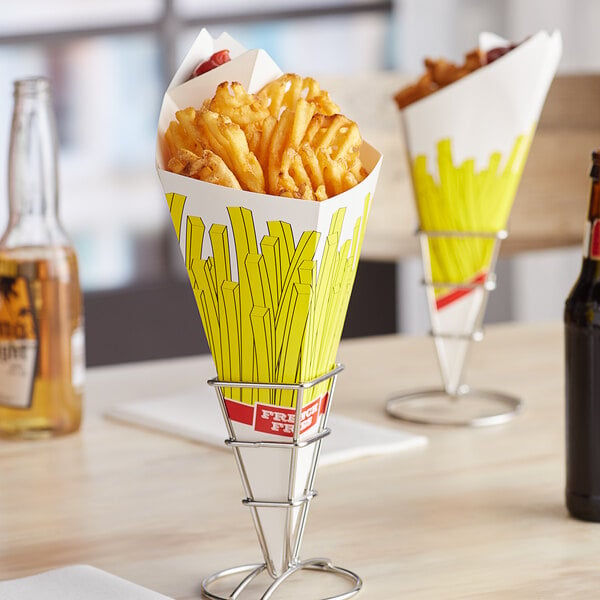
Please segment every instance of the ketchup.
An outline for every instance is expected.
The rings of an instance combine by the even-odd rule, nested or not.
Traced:
[[[191,78],[196,77],[213,69],[231,60],[228,49],[224,49],[214,53],[210,58],[202,62],[196,66],[192,72]]]
[[[489,64],[493,62],[506,54],[517,47],[519,44],[512,43],[510,45],[502,47],[497,47],[493,48],[486,53],[485,58],[485,64]]]

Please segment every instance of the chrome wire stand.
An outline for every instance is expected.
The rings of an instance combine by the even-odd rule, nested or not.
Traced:
[[[490,232],[462,231],[427,231],[420,229],[416,232],[420,239],[425,275],[422,283],[426,288],[432,326],[430,336],[434,339],[444,385],[440,388],[423,388],[402,392],[391,397],[386,404],[386,412],[392,417],[406,422],[424,425],[471,427],[498,425],[512,420],[523,408],[522,400],[512,395],[490,390],[472,388],[461,382],[469,344],[483,340],[484,334],[482,326],[488,294],[496,288],[495,268],[501,241],[509,236],[505,230]],[[430,238],[469,239],[493,240],[494,244],[489,268],[484,278],[472,282],[458,283],[434,280],[432,276],[429,242]],[[481,291],[481,301],[472,325],[463,331],[441,331],[438,322],[436,305],[435,290],[443,288],[452,289],[463,296],[477,290]],[[443,362],[441,349],[445,341],[465,342],[466,346],[463,357],[453,369]]]
[[[325,597],[320,600],[345,600],[357,594],[362,589],[362,579],[352,571],[334,565],[329,558],[315,558],[300,560],[299,555],[310,502],[317,495],[313,487],[322,441],[331,431],[326,427],[337,376],[344,369],[343,365],[338,364],[331,371],[308,382],[292,384],[256,383],[220,381],[216,378],[209,380],[208,384],[215,388],[229,436],[225,444],[232,448],[242,481],[246,497],[241,502],[250,509],[265,562],[238,566],[225,569],[205,578],[201,584],[202,595],[212,600],[241,600],[243,592],[262,575],[268,574],[269,582],[259,600],[268,600],[289,577],[303,570],[328,573],[348,581],[352,587],[345,592]],[[268,390],[291,390],[295,395],[293,433],[288,441],[275,441],[267,439],[253,440],[237,439],[234,426],[229,416],[224,392],[224,388],[246,388]],[[288,496],[277,501],[254,498],[243,454],[243,449],[272,449],[289,451],[290,470],[287,484]],[[283,568],[277,565],[271,554],[258,510],[265,508],[275,510],[286,510],[285,549],[285,564]],[[315,432],[306,437],[301,437],[304,391],[320,384],[326,385],[326,405]],[[300,496],[294,493],[294,478],[299,460],[299,451],[313,448],[305,489]],[[227,596],[220,595],[213,590],[214,585],[236,577],[239,581]],[[298,522],[293,526],[292,510],[299,510]]]
[[[514,396],[496,391],[473,388],[465,385],[454,395],[450,394],[443,388],[425,388],[406,391],[390,398],[386,404],[386,410],[389,415],[405,422],[422,425],[454,426],[459,427],[478,427],[504,424],[510,421],[520,413],[523,407],[523,401]],[[483,403],[490,405],[499,405],[499,409],[488,414],[480,414],[463,417],[457,415],[455,409],[464,407],[472,401],[473,405],[472,412],[479,411]]]

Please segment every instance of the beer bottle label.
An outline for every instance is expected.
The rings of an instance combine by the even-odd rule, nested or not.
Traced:
[[[33,384],[36,371],[38,348],[38,337],[31,292],[28,280],[23,277],[14,277],[0,276],[0,382],[0,406],[23,409],[29,408],[32,402]]]
[[[584,244],[583,251],[584,257],[596,260],[600,260],[600,220],[596,219],[592,222],[587,221],[584,237]]]

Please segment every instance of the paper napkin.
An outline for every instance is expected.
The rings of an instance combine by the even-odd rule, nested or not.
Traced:
[[[108,414],[112,418],[207,444],[227,451],[224,441],[228,436],[215,392],[207,386],[200,389],[179,394],[123,403],[112,408]],[[424,436],[412,434],[395,428],[384,427],[341,416],[332,411],[329,417],[329,426],[333,433],[324,440],[319,465],[324,466],[364,457],[396,452],[425,445],[427,440]]]
[[[88,565],[73,565],[22,578],[4,581],[0,581],[0,599],[5,600],[111,600],[170,600],[168,597],[135,584]]]

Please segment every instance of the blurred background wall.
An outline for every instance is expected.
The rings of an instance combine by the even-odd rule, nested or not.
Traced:
[[[424,56],[444,56],[457,60],[477,43],[477,32],[488,29],[516,41],[541,28],[561,28],[565,43],[561,72],[597,71],[600,67],[600,37],[594,34],[600,15],[600,2],[589,0],[293,0],[218,1],[187,0],[0,0],[0,230],[7,219],[6,168],[13,79],[41,73],[52,78],[59,124],[62,220],[76,244],[89,319],[90,364],[144,358],[205,350],[205,344],[186,338],[182,323],[173,319],[196,312],[154,168],[155,128],[162,93],[175,68],[202,26],[215,35],[226,30],[248,47],[264,47],[285,70],[314,75],[351,75],[376,70],[396,70],[418,74]],[[488,320],[558,318],[568,289],[578,270],[579,249],[542,252],[500,262],[500,289],[491,296]],[[397,265],[373,265],[362,272],[390,295],[394,313],[373,325],[362,323],[368,312],[357,306],[351,311],[355,324],[345,334],[381,333],[389,330],[422,331],[428,328],[420,280],[420,264],[417,258]],[[114,317],[127,325],[114,326],[123,339],[118,349],[105,350],[115,332],[105,324]],[[152,317],[154,332],[149,334],[147,319]],[[581,164],[582,177],[586,177],[588,164]],[[164,347],[158,348],[156,339],[164,339]]]

